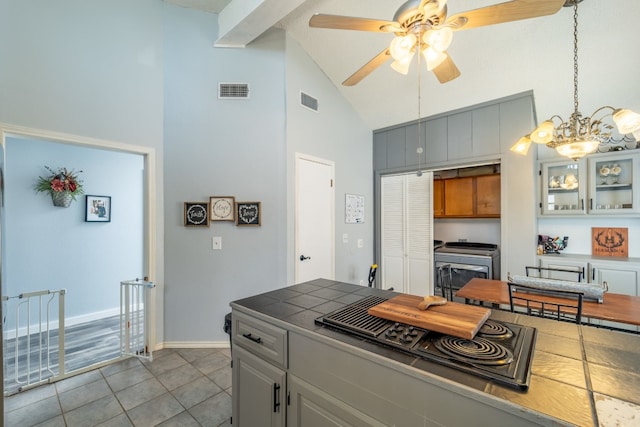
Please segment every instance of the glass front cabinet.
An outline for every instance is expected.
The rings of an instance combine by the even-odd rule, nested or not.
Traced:
[[[586,164],[585,160],[575,161],[571,160],[566,161],[542,163],[540,173],[541,177],[542,199],[540,205],[542,215],[573,215],[586,213]]]
[[[541,184],[541,193],[540,214],[545,215],[580,215],[584,214],[617,215],[640,213],[640,198],[638,175],[640,171],[638,151],[634,150],[603,154],[595,154],[578,161],[571,160],[542,163],[540,168]]]

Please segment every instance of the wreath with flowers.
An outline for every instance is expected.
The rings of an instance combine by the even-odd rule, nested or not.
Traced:
[[[69,194],[74,201],[76,196],[84,194],[81,179],[80,181],[77,175],[83,171],[77,172],[73,170],[69,170],[65,168],[59,168],[55,170],[45,165],[45,169],[50,173],[46,176],[40,176],[35,186],[35,192],[46,192],[52,195],[65,192]]]

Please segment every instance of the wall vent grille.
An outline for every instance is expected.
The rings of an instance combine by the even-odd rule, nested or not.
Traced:
[[[318,111],[318,99],[315,98],[303,92],[301,92],[300,100],[301,106],[305,107],[313,111]]]
[[[246,83],[218,83],[218,99],[249,99],[249,85]]]

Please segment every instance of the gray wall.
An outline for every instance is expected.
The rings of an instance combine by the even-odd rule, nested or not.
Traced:
[[[22,138],[8,138],[6,145],[7,160],[4,170],[4,177],[6,181],[4,231],[5,254],[3,276],[6,285],[3,291],[9,296],[16,296],[20,293],[63,288],[67,290],[65,311],[68,324],[91,320],[97,315],[118,315],[119,309],[120,281],[144,277],[143,242],[143,157],[138,155]],[[33,187],[38,177],[46,174],[44,164],[53,168],[64,167],[78,171],[86,194],[111,196],[111,222],[85,223],[85,196],[80,196],[67,208],[54,207],[48,193],[35,193]],[[14,319],[9,317],[9,328]]]
[[[166,253],[165,314],[166,342],[219,341],[223,339],[222,326],[230,301],[286,285],[284,253],[285,249],[286,207],[285,164],[284,33],[277,31],[267,34],[244,49],[215,49],[212,45],[217,33],[216,16],[167,4],[165,15],[166,40],[165,49],[165,183]],[[212,222],[210,228],[188,228],[183,226],[183,201],[209,201],[209,196],[234,196],[237,201],[261,201],[263,224],[259,227],[237,227],[231,222]],[[218,82],[248,83],[250,87],[249,99],[218,100],[217,95]],[[211,236],[221,236],[222,250],[212,250]]]
[[[163,69],[162,54],[163,32],[163,2],[156,0],[114,0],[107,2],[81,2],[74,0],[58,0],[51,2],[28,0],[19,2],[2,0],[0,4],[0,55],[2,62],[0,69],[0,123],[155,148],[158,165],[162,165],[163,121]],[[157,270],[146,273],[161,286],[164,280],[162,168],[157,166],[155,203],[158,220],[155,225]],[[158,292],[158,316],[162,316],[162,293]],[[158,321],[158,340],[162,341],[162,321]]]
[[[314,156],[335,162],[335,239],[336,261],[335,275],[338,280],[358,284],[362,281],[366,284],[370,265],[373,261],[373,209],[372,134],[362,120],[339,94],[332,84],[296,42],[288,36],[286,54],[287,131],[288,211],[293,214],[295,158],[296,152]],[[363,224],[345,224],[345,193],[362,195],[365,199],[365,217]],[[314,112],[300,106],[300,91],[318,99],[318,111]],[[288,260],[295,260],[293,231],[294,223],[290,220],[288,224]],[[293,283],[293,264],[288,263],[288,282]],[[365,242],[362,248],[357,247],[358,238]],[[348,242],[344,244],[342,236],[348,234]]]
[[[221,328],[231,300],[293,283],[293,229],[292,158],[295,150],[336,161],[336,235],[346,231],[365,240],[364,249],[336,246],[336,279],[354,282],[365,277],[372,257],[372,225],[350,226],[343,224],[345,192],[365,195],[368,204],[366,220],[371,219],[371,134],[311,60],[280,31],[269,32],[244,49],[213,49],[217,34],[216,15],[173,6],[158,0],[87,2],[60,0],[54,2],[0,0],[0,114],[2,123],[156,148],[156,191],[153,196],[157,211],[156,238],[157,270],[148,274],[157,285],[157,342],[172,345],[209,345],[229,342]],[[206,201],[214,195],[233,195],[240,201],[262,201],[262,227],[239,228],[230,223],[213,223],[209,229],[183,227],[183,201]],[[249,101],[217,101],[217,82],[248,82],[252,88]],[[307,121],[289,97],[299,97],[298,86],[321,98],[322,113]],[[211,236],[222,236],[222,251],[211,251]]]

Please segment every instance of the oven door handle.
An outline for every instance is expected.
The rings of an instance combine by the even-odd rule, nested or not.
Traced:
[[[485,272],[487,268],[484,266],[472,265],[452,264],[451,263],[451,267],[453,271],[465,270],[470,271],[476,271]]]

